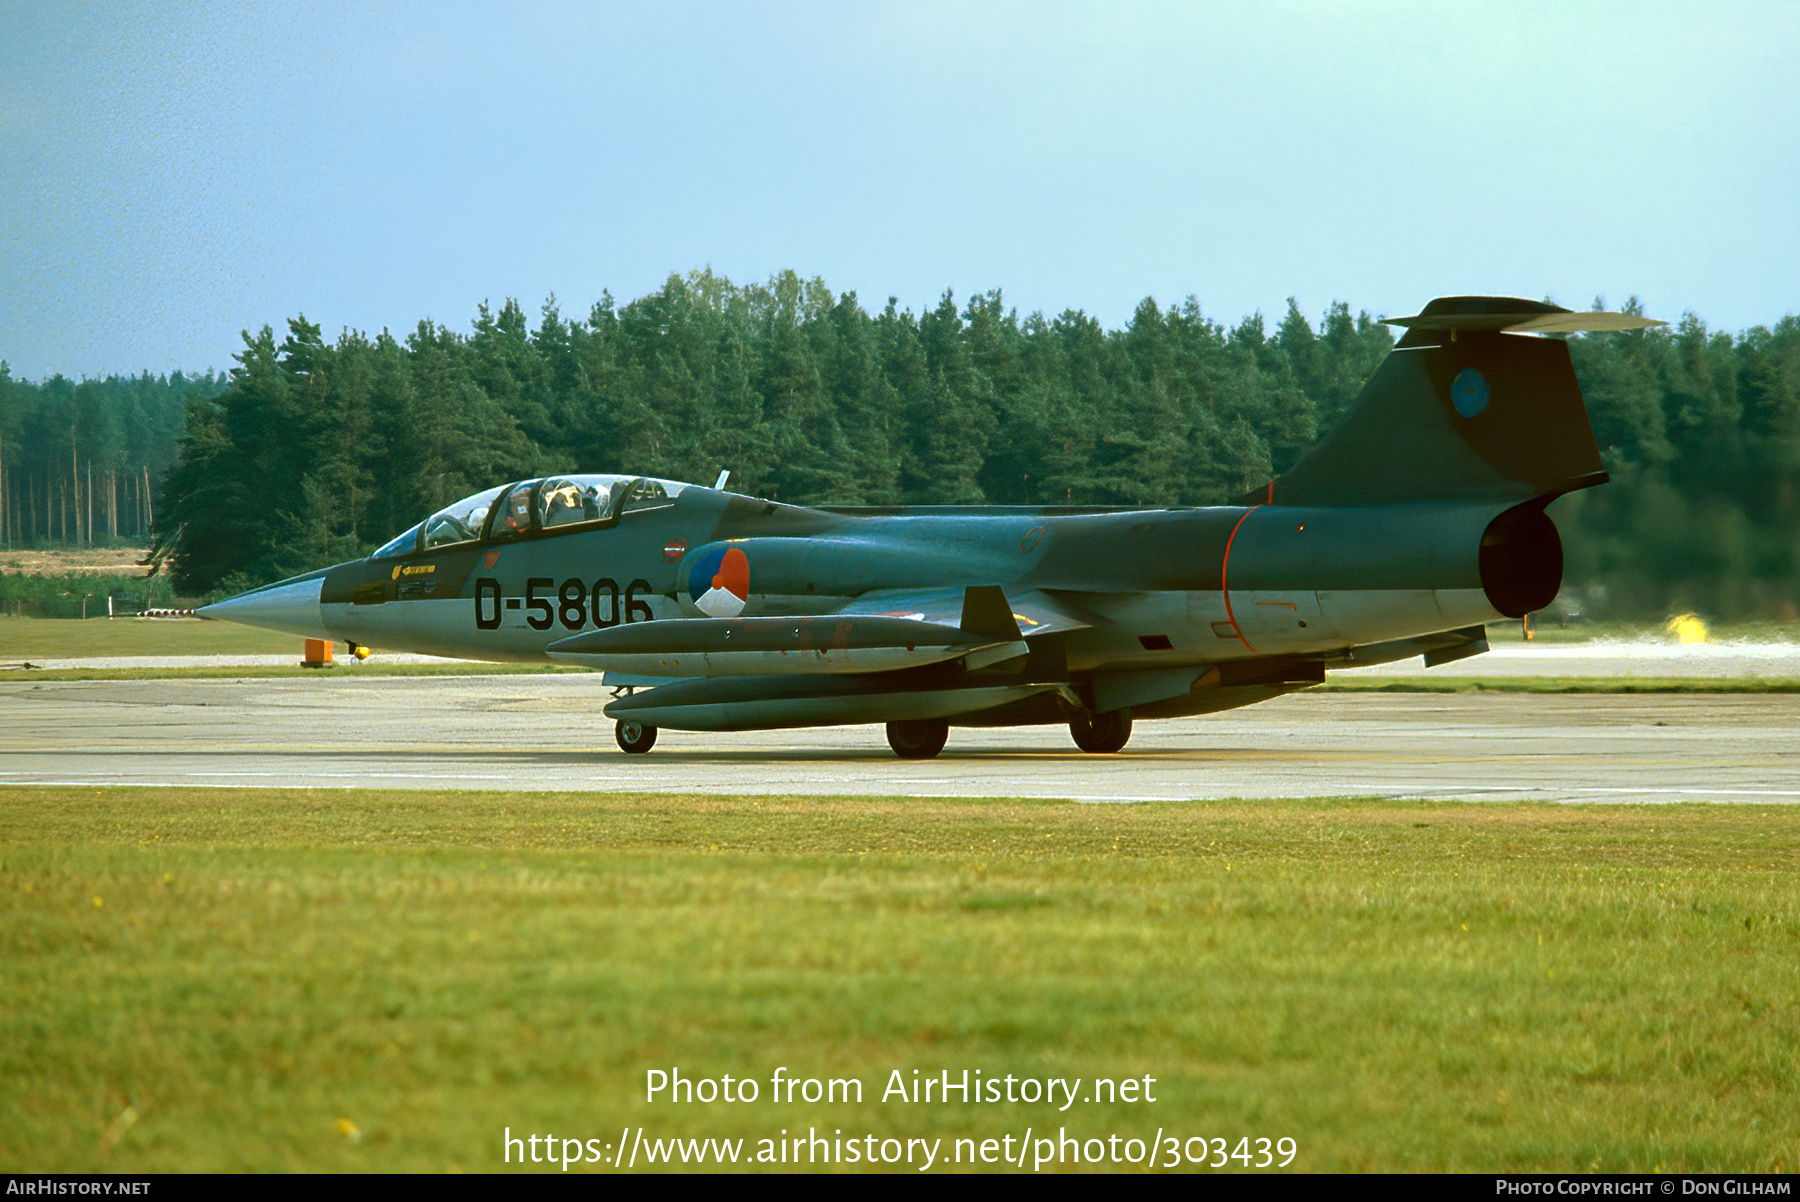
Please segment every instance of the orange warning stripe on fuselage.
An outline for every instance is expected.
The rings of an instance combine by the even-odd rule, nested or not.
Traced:
[[[1227,540],[1221,564],[1221,591],[1228,620],[1237,637],[1252,654],[1261,657],[1261,653],[1249,643],[1235,617],[1229,593],[1228,576],[1229,563],[1233,544],[1238,533],[1244,523],[1254,511],[1262,506],[1255,506],[1245,512],[1234,526]]]

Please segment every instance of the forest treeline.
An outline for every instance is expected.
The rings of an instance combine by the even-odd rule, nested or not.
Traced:
[[[38,384],[13,379],[9,365],[0,359],[0,546],[81,545],[119,541],[142,543],[150,538],[158,489],[176,461],[190,401],[215,397],[231,383],[223,373],[117,376],[73,382],[60,374]]]
[[[1109,330],[1081,311],[1021,317],[994,291],[915,314],[891,301],[879,311],[790,272],[744,287],[706,270],[670,278],[660,291],[619,306],[607,295],[583,318],[565,318],[552,298],[532,321],[515,301],[481,309],[467,335],[426,320],[403,338],[347,331],[331,342],[301,316],[279,341],[270,328],[248,335],[230,377],[7,386],[0,396],[0,468],[27,474],[52,513],[66,481],[83,497],[83,470],[130,475],[100,441],[84,446],[81,422],[41,416],[86,394],[165,413],[141,398],[185,392],[178,456],[163,479],[155,519],[160,537],[173,538],[176,585],[190,595],[237,588],[363,554],[440,505],[505,479],[563,471],[616,471],[704,482],[729,467],[734,489],[800,504],[1202,504],[1223,502],[1281,473],[1327,431],[1393,344],[1387,326],[1335,303],[1315,326],[1292,302],[1273,329],[1257,314],[1227,328],[1190,300],[1168,308],[1146,299],[1123,329]],[[1643,617],[1691,607],[1719,617],[1800,618],[1800,323],[1793,317],[1737,335],[1710,331],[1691,314],[1670,328],[1571,339],[1571,348],[1613,484],[1556,503],[1568,553],[1566,598],[1593,614]],[[106,532],[113,518],[88,517],[83,530]],[[13,535],[47,528],[28,513]]]

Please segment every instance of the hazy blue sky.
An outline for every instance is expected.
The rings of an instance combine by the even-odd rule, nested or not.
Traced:
[[[1509,293],[1584,307],[1596,294],[1736,331],[1800,308],[1800,3],[1034,3],[357,3],[50,3],[0,2],[0,352],[20,378],[230,366],[241,332],[303,312],[326,329],[409,330],[424,316],[466,330],[479,302],[517,296],[532,315],[553,291],[566,315],[584,315],[605,287],[623,302],[704,264],[743,283],[790,267],[878,308],[892,294],[911,309],[997,287],[1020,312],[1081,308],[1118,327],[1147,294],[1168,305],[1191,294],[1227,325],[1257,308],[1277,319],[1291,294],[1314,319],[1333,298],[1379,314],[1409,313],[1440,293]]]

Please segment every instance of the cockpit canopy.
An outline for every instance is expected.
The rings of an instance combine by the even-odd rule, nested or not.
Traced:
[[[473,542],[501,542],[595,526],[631,513],[667,506],[689,485],[664,479],[615,475],[587,474],[546,477],[503,485],[466,497],[444,508],[376,550],[370,558],[396,558],[426,550]]]

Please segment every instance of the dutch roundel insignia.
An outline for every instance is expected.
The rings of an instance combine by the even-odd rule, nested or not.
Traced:
[[[1451,398],[1456,411],[1464,418],[1478,417],[1487,407],[1490,399],[1489,385],[1481,373],[1472,366],[1462,370],[1454,379],[1451,389]]]
[[[739,547],[728,547],[708,553],[696,564],[689,577],[689,592],[696,606],[710,617],[731,619],[741,613],[748,599],[750,586],[750,567],[747,555]]]

